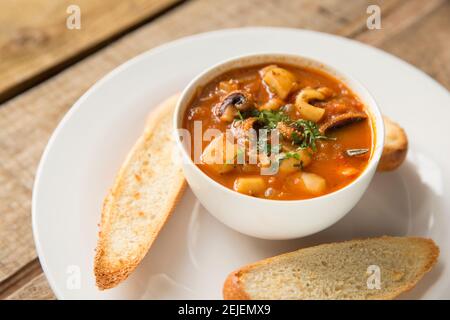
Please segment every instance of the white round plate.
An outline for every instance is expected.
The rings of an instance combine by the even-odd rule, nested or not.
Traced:
[[[450,198],[444,195],[450,188],[450,142],[449,138],[450,100],[448,91],[426,75],[404,62],[384,52],[351,40],[317,32],[275,28],[249,28],[226,30],[197,35],[179,40],[147,52],[129,61],[107,75],[78,100],[64,118],[49,141],[38,170],[33,195],[33,228],[38,254],[46,276],[57,297],[63,299],[220,299],[223,281],[229,272],[247,263],[306,246],[325,242],[383,235],[410,235],[430,237],[441,247],[439,262],[412,291],[404,294],[403,298],[441,299],[450,298],[450,219]],[[359,79],[377,99],[383,113],[398,121],[407,131],[410,141],[410,150],[406,161],[400,169],[392,173],[377,174],[363,198],[347,216],[329,229],[309,237],[291,241],[267,241],[244,236],[222,225],[203,209],[189,189],[144,260],[130,278],[114,289],[101,292],[96,288],[93,273],[93,260],[103,199],[128,151],[143,129],[146,116],[151,109],[170,95],[180,90],[198,73],[215,63],[238,55],[262,52],[269,50],[312,57],[334,66]]]

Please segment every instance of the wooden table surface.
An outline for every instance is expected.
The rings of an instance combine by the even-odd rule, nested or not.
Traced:
[[[34,177],[39,160],[50,135],[62,117],[82,94],[101,77],[117,66],[140,53],[166,42],[189,35],[217,29],[248,26],[278,26],[316,30],[351,38],[378,47],[399,57],[421,69],[449,89],[450,83],[450,2],[445,0],[351,0],[190,0],[186,1],[168,0],[79,0],[75,1],[25,0],[0,0],[0,299],[55,299],[37,258],[31,230],[31,196]],[[369,4],[377,4],[381,9],[382,30],[368,30],[366,23]],[[66,29],[67,8],[71,4],[77,4],[81,10],[81,30]]]

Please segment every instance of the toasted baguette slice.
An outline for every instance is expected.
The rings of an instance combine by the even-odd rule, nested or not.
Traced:
[[[176,95],[163,102],[150,116],[145,129],[142,135],[135,144],[118,173],[114,185],[104,200],[99,237],[97,246],[94,267],[94,271],[98,288],[103,290],[114,287],[127,278],[144,257],[172,211],[184,188],[185,182],[181,167],[174,165],[172,160],[173,142],[171,138],[172,132],[172,114],[179,95]]]
[[[439,253],[439,249],[432,240],[420,238],[400,237],[389,237],[385,237],[325,244],[299,250],[260,261],[242,268],[230,274],[224,284],[223,293],[224,299],[391,299],[411,288],[430,270],[437,260]],[[375,272],[370,266],[378,266],[380,273],[380,289],[369,289],[368,284],[376,287]]]
[[[405,160],[408,148],[408,141],[407,136],[404,130],[396,123],[391,120],[387,117],[383,116],[385,128],[385,139],[384,146],[382,154],[377,170],[380,171],[390,171],[395,169],[399,167],[403,162]]]

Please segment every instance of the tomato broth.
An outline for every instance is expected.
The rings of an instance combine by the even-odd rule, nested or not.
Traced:
[[[341,189],[356,179],[365,169],[371,157],[374,144],[374,132],[370,116],[362,102],[344,83],[334,77],[319,70],[283,64],[265,64],[231,70],[217,77],[200,89],[189,105],[184,116],[183,125],[191,134],[193,149],[194,143],[194,121],[200,121],[203,132],[209,129],[217,129],[223,134],[207,141],[202,139],[202,154],[191,152],[192,159],[205,174],[224,186],[241,193],[256,197],[278,200],[295,200],[313,198]],[[269,144],[264,150],[258,149],[257,163],[248,161],[250,154],[245,148],[241,149],[236,141],[241,141],[241,146],[248,145],[251,129],[257,132],[262,129],[276,131],[279,137],[277,146]],[[262,174],[261,169],[275,164],[279,166],[273,174]],[[244,163],[236,161],[241,150],[244,154]],[[218,153],[223,162],[211,161],[211,154],[217,158]],[[228,129],[235,141],[225,134]]]

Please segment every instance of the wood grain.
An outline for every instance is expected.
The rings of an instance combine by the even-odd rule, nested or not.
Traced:
[[[4,156],[6,153],[1,148],[0,159],[0,237],[0,285],[6,279],[29,262],[36,258],[33,242],[31,226],[29,221],[30,215],[30,208],[31,188],[24,185],[15,177],[14,172],[7,170],[3,167]],[[1,134],[0,143],[6,137]],[[0,125],[1,131],[3,134],[3,125]]]
[[[140,22],[148,18],[176,2],[176,0],[107,0],[80,0],[76,1],[68,0],[49,1],[45,0],[1,0],[0,5],[0,71],[2,78],[0,85],[0,101],[24,89],[45,77],[47,72],[55,72],[79,55],[97,46],[101,43]],[[75,4],[79,6],[81,14],[81,30],[66,28],[67,9],[70,4]]]
[[[401,33],[395,34],[378,45],[380,48],[400,57],[406,61],[421,69],[450,90],[450,2],[446,0],[444,4],[436,8],[423,19],[417,21],[408,28],[401,31]]]
[[[32,280],[12,294],[7,297],[6,300],[52,300],[56,299],[51,289],[48,284],[44,274],[40,274],[32,279]]]
[[[356,38],[381,47],[417,65],[450,88],[448,67],[450,63],[448,32],[449,3],[444,1],[432,0],[422,7],[417,0],[408,1],[396,0],[378,2],[382,9],[382,30],[369,31],[365,27],[367,17],[366,8],[375,1],[356,0],[343,6],[341,0],[316,1],[312,0],[296,1],[286,0],[250,1],[228,0],[197,0],[185,3],[151,23],[142,27],[41,84],[0,106],[0,183],[6,184],[7,188],[0,188],[0,282],[12,276],[31,260],[36,258],[30,230],[30,202],[31,188],[37,163],[51,132],[76,99],[96,81],[113,68],[134,56],[159,44],[187,35],[221,28],[262,25],[294,27],[317,30]],[[413,19],[407,15],[415,12]],[[20,297],[26,297],[26,289]],[[408,23],[403,22],[408,18]]]
[[[381,44],[388,39],[392,38],[406,29],[410,34],[413,29],[408,29],[410,27],[438,8],[442,8],[445,3],[449,3],[445,0],[430,0],[426,1],[420,0],[411,0],[404,2],[401,6],[396,6],[394,10],[382,11],[382,30],[368,30],[367,28],[363,28],[359,33],[352,35],[352,38],[365,43],[376,46]],[[444,31],[445,27],[441,30]],[[386,32],[387,29],[390,32]]]
[[[0,283],[0,299],[7,297],[17,291],[24,286],[25,286],[33,279],[43,273],[43,271],[39,262],[38,259],[33,259],[19,270],[11,276],[4,281]]]

